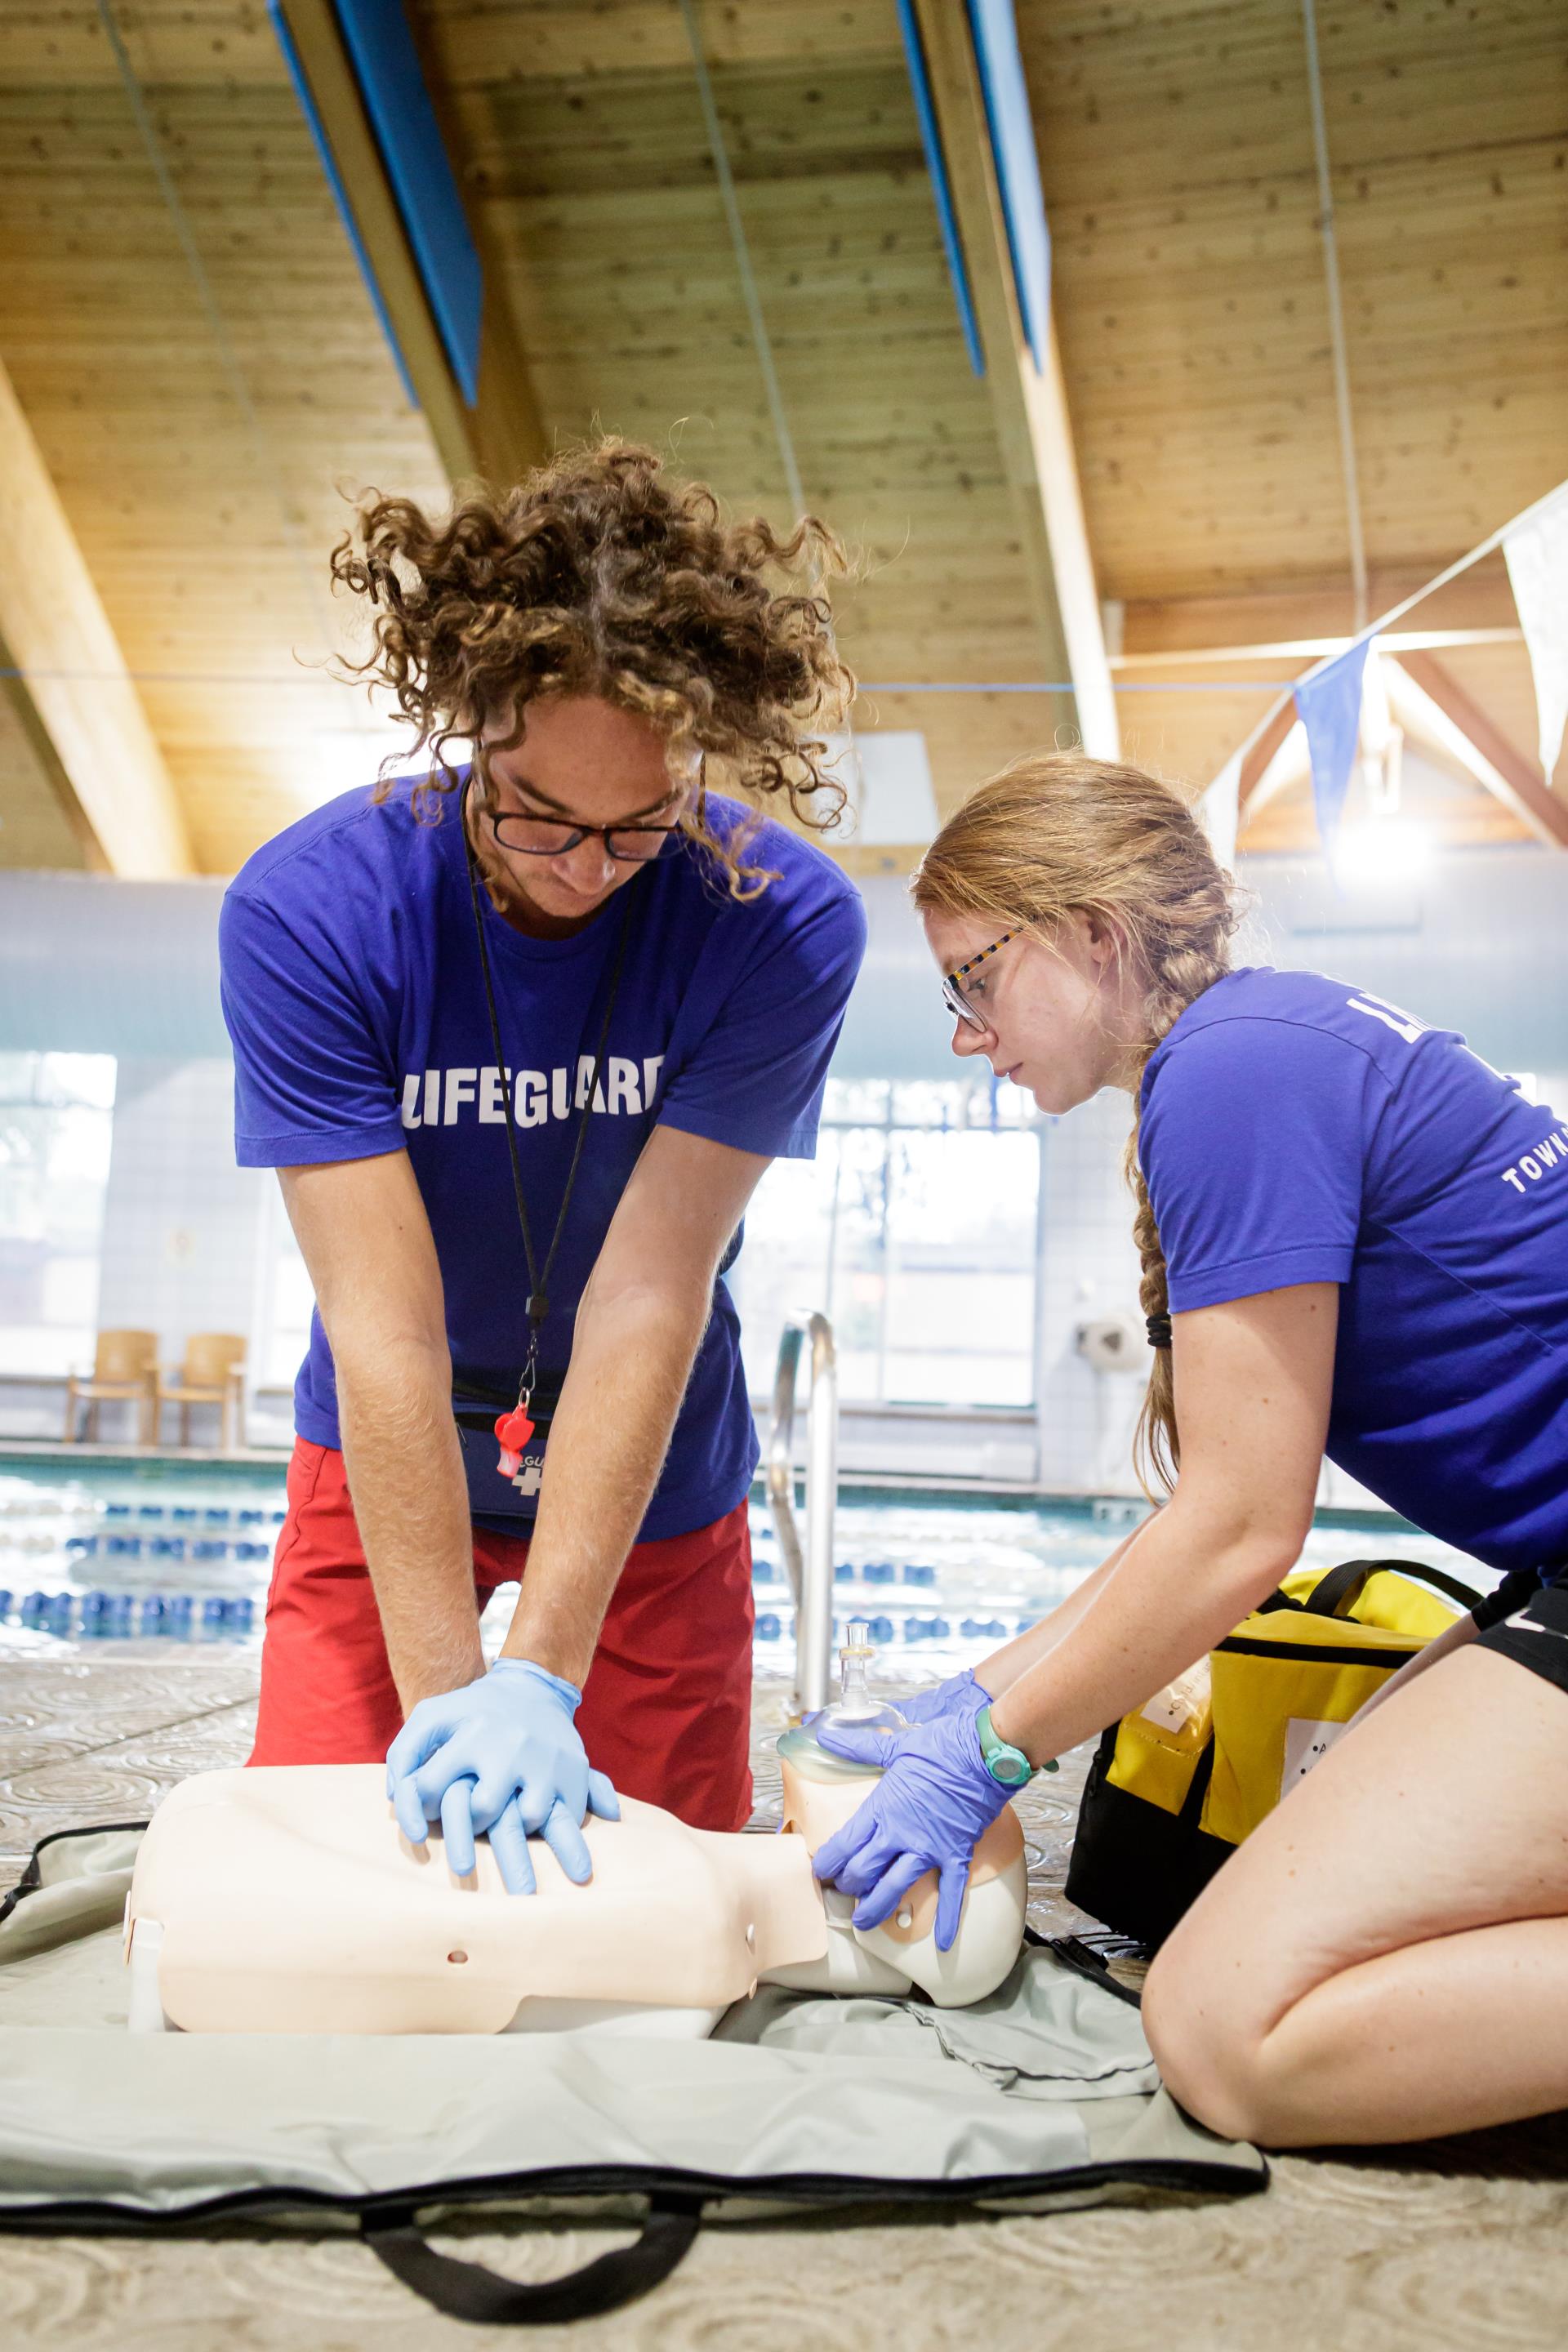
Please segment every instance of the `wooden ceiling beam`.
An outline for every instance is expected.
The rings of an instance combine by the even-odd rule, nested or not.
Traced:
[[[453,373],[331,0],[278,0],[317,120],[312,127],[325,144],[357,234],[363,262],[414,397],[429,427],[449,482],[479,475],[500,484],[516,480],[548,456],[549,444],[511,320],[503,269],[489,252],[468,207],[468,223],[483,265],[484,289],[476,403],[468,404]]]
[[[0,567],[0,637],[19,679],[7,680],[35,744],[41,733],[53,751],[48,768],[74,832],[88,826],[104,865],[116,876],[147,879],[183,878],[195,870],[184,817],[122,654],[41,453],[4,366],[0,364],[0,541],[10,556]]]
[[[1071,677],[1083,746],[1097,757],[1119,757],[1120,736],[1055,323],[1038,370],[1024,328],[984,100],[965,6],[958,0],[915,0],[916,14],[986,364],[986,380],[1005,475],[1019,523],[1046,676]]]
[[[1264,778],[1297,723],[1298,714],[1293,695],[1286,696],[1242,755],[1237,787],[1238,816],[1245,816],[1249,803],[1255,800]]]
[[[108,862],[23,675],[14,650],[0,633],[0,703],[10,723],[0,728],[0,865],[44,865],[58,869],[84,866],[90,871],[108,871]],[[28,854],[28,844],[47,844],[48,853],[41,857]],[[16,835],[28,837],[18,854]]]
[[[1552,847],[1568,848],[1568,804],[1545,782],[1538,767],[1515,747],[1445,667],[1430,653],[1412,652],[1384,665],[1391,701],[1407,729],[1426,734],[1516,814],[1536,836]]]
[[[1352,634],[1351,598],[1345,590],[1309,588],[1250,595],[1131,600],[1121,606],[1121,641],[1111,667],[1226,660],[1314,658],[1342,649]],[[1494,571],[1477,568],[1423,602],[1399,627],[1378,640],[1386,650],[1522,641],[1511,593],[1500,562]],[[1387,609],[1421,585],[1426,573],[1374,572],[1370,585],[1373,612]]]

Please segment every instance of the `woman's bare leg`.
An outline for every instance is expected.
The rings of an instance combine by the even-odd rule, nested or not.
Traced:
[[[1163,1947],[1150,1973],[1143,2012],[1153,2051],[1173,2094],[1212,2128],[1278,2147],[1413,2139],[1511,2120],[1568,2105],[1568,1694],[1503,1655],[1472,1646],[1442,1660],[1342,1738],[1227,1864]]]

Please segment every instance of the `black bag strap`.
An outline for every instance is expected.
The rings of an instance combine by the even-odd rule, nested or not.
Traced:
[[[1392,1570],[1425,1582],[1469,1611],[1480,1605],[1482,1596],[1440,1569],[1417,1561],[1396,1559],[1379,1559],[1345,1561],[1326,1573],[1302,1604],[1310,1613],[1342,1617],[1354,1604],[1373,1574]]]
[[[516,1371],[509,1372],[454,1368],[451,1383],[452,1412],[459,1429],[490,1436],[498,1412],[510,1412],[516,1404],[521,1375]],[[530,1412],[539,1431],[548,1431],[560,1400],[565,1376],[562,1371],[539,1372],[531,1389]]]
[[[150,1825],[149,1818],[135,1821],[109,1822],[53,1832],[41,1838],[33,1850],[20,1877],[0,1902],[0,1925],[4,1924],[26,1897],[40,1891],[43,1884],[41,1857],[47,1849],[58,1843],[121,1832],[144,1832]]]
[[[643,2295],[672,2273],[693,2244],[700,2223],[701,2201],[697,2196],[661,2191],[651,2196],[641,2233],[631,2245],[605,2252],[564,2277],[539,2283],[513,2281],[482,2265],[436,2252],[416,2226],[416,2205],[384,2207],[362,2219],[363,2241],[405,2284],[444,2315],[476,2324],[540,2326],[565,2323],[610,2312]]]
[[[1186,1832],[1195,1832],[1200,1828],[1203,1808],[1213,1773],[1215,1758],[1215,1736],[1211,1728],[1209,1739],[1195,1761],[1192,1777],[1177,1817],[1180,1827]]]

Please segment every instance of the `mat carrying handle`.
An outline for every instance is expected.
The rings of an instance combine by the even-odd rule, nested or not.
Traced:
[[[1331,1569],[1320,1580],[1302,1604],[1309,1612],[1341,1617],[1352,1608],[1372,1575],[1388,1570],[1425,1582],[1468,1611],[1479,1606],[1482,1596],[1440,1569],[1421,1562],[1394,1559],[1350,1560]]]
[[[382,2206],[375,2214],[361,2217],[363,2241],[404,2284],[445,2315],[477,2324],[537,2326],[559,2324],[608,2313],[643,2295],[672,2273],[692,2245],[701,2221],[700,2198],[662,2192],[650,2197],[640,2235],[631,2245],[608,2251],[566,2276],[543,2282],[517,2282],[478,2263],[437,2252],[416,2226],[416,2205]]]

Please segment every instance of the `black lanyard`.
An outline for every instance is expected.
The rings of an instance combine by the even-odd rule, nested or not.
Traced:
[[[458,809],[493,1047],[501,1089],[509,1155],[530,1286],[527,1306],[529,1334],[527,1356],[519,1386],[518,1407],[526,1415],[537,1379],[540,1336],[549,1310],[548,1283],[563,1232],[595,1097],[600,1091],[608,1032],[619,992],[633,911],[631,885],[623,886],[626,900],[611,973],[609,992],[598,1040],[591,1082],[583,1103],[564,1190],[542,1268],[538,1265],[526,1205],[513,1112],[511,1079],[504,1057],[492,974],[479,896],[479,873],[466,822],[468,783],[465,783]]]

